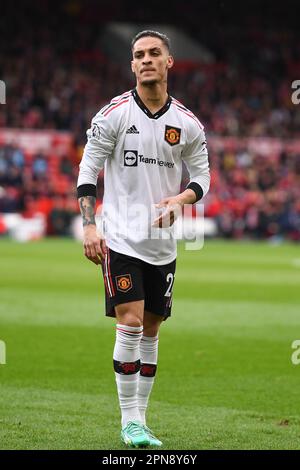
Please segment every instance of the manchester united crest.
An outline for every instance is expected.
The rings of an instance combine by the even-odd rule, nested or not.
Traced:
[[[117,290],[118,290],[125,293],[129,291],[132,287],[132,283],[131,276],[130,274],[128,274],[124,275],[116,276],[116,280]]]
[[[181,129],[176,127],[166,125],[165,128],[165,141],[169,143],[168,144],[172,146],[178,144],[179,144],[180,140],[181,133]]]

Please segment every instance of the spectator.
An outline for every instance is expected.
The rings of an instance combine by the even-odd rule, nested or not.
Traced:
[[[33,177],[35,177],[37,179],[45,177],[47,173],[48,167],[46,158],[44,154],[42,153],[38,153],[40,154],[37,154],[33,163],[32,171],[33,173]]]

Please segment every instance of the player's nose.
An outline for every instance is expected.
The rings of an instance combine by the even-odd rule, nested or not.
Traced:
[[[142,63],[144,64],[142,65],[148,65],[152,63],[151,57],[150,56],[146,57],[148,56],[145,56]]]

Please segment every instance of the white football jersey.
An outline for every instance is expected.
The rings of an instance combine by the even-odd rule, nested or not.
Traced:
[[[186,164],[190,177],[190,182],[199,185],[200,193],[206,194],[209,188],[210,178],[208,158],[204,128],[195,115],[170,95],[163,109],[152,115],[140,99],[136,90],[131,90],[115,98],[106,106],[102,108],[92,120],[91,127],[87,132],[88,139],[82,158],[77,186],[86,185],[96,185],[99,172],[104,166],[104,196],[102,213],[106,243],[108,247],[117,252],[138,258],[154,265],[168,264],[176,258],[176,241],[173,234],[173,227],[153,229],[152,225],[159,212],[154,208],[163,198],[179,195],[182,172],[182,160]]]

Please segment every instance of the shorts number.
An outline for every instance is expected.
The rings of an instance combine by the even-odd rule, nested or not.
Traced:
[[[172,289],[174,281],[174,277],[173,273],[168,273],[166,277],[166,279],[169,284],[169,285],[165,294],[166,297],[170,297],[172,293]]]

